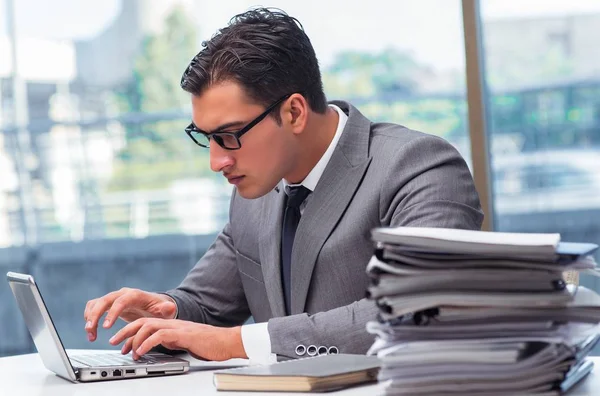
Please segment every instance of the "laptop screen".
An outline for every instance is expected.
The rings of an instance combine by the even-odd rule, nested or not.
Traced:
[[[10,286],[38,352],[46,368],[67,379],[76,381],[76,376],[44,302],[32,276],[24,274],[13,273],[9,272],[7,276]]]

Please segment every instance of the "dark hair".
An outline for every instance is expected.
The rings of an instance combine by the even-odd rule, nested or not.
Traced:
[[[305,97],[312,111],[324,113],[327,107],[317,58],[310,41],[299,21],[280,10],[257,8],[235,16],[230,21],[227,27],[221,29],[209,40],[202,43],[203,49],[194,57],[182,76],[181,87],[186,91],[198,96],[213,84],[229,80],[239,83],[250,98],[267,107],[285,94],[300,93]],[[270,113],[280,122],[279,112]]]

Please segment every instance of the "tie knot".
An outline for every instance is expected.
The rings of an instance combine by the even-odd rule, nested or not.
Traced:
[[[299,208],[302,203],[310,193],[311,191],[307,188],[301,185],[299,186],[289,187],[287,193],[288,195],[287,206],[295,208]]]

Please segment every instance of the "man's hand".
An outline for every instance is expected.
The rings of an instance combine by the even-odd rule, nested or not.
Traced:
[[[106,318],[103,324],[103,328],[110,328],[119,317],[127,322],[131,322],[140,318],[149,317],[155,318],[170,319],[175,317],[177,307],[175,303],[169,296],[156,293],[151,293],[136,289],[123,288],[123,289],[108,294],[100,298],[88,301],[84,312],[85,326],[90,341],[95,341],[97,337],[97,330],[98,322],[104,313],[108,311]]]
[[[131,351],[134,359],[147,353],[154,347],[160,344],[169,349],[184,349],[197,358],[214,361],[221,361],[233,358],[247,358],[243,345],[241,335],[241,327],[223,328],[181,320],[170,320],[150,318],[141,318],[129,324],[119,331],[110,340],[111,345],[116,345],[126,340],[121,351],[124,355]]]

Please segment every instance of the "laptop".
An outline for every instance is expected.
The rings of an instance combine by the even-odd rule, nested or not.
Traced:
[[[67,353],[62,343],[36,283],[31,275],[8,272],[7,279],[35,345],[45,367],[59,376],[73,382],[83,382],[98,381],[179,374],[189,371],[189,361],[161,353],[148,353],[136,361],[129,355],[123,355],[118,351],[99,351],[82,354]]]

